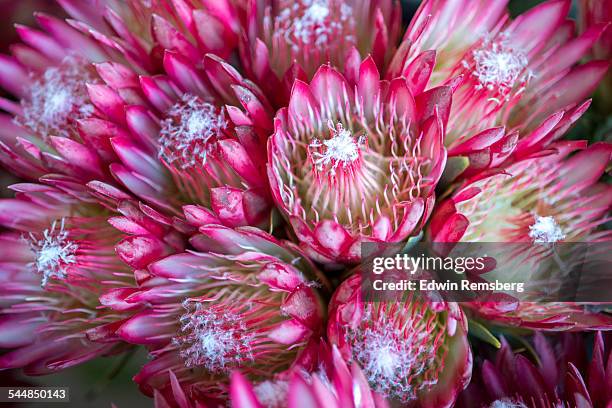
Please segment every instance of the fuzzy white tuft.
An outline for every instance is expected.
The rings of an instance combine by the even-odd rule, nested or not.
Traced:
[[[499,92],[503,94],[507,93],[521,80],[528,79],[531,75],[526,71],[528,64],[528,59],[522,52],[509,46],[506,38],[499,41],[495,41],[485,40],[482,47],[472,52],[475,65],[473,73],[478,82],[477,89],[485,89]],[[463,65],[470,66],[465,61]]]
[[[530,231],[528,236],[533,239],[535,243],[554,243],[564,239],[566,236],[557,222],[552,216],[541,217],[536,215],[534,224],[529,227]]]
[[[396,397],[404,401],[414,400],[418,391],[436,383],[436,379],[427,379],[415,380],[430,367],[434,366],[436,356],[428,340],[429,332],[417,330],[401,330],[380,319],[367,328],[350,331],[346,337],[352,349],[354,359],[360,364],[366,377],[373,388],[378,392],[390,397]]]
[[[489,408],[527,408],[527,406],[521,402],[514,402],[510,400],[506,399],[500,399],[502,400],[497,400],[492,403],[491,404]]]
[[[335,128],[331,122],[328,125],[332,135],[331,139],[323,140],[316,139],[311,142],[309,146],[312,149],[317,149],[312,154],[315,164],[320,171],[325,166],[331,164],[334,172],[338,166],[346,167],[358,160],[361,146],[365,143],[365,137],[362,136],[357,139],[354,138],[349,130],[345,129],[341,123],[337,123]]]
[[[172,106],[167,113],[167,118],[163,121],[158,141],[160,145],[159,157],[169,163],[178,162],[179,166],[183,169],[206,163],[207,156],[220,132],[228,126],[222,110],[209,103],[204,101],[193,95],[185,94],[181,101]]]
[[[331,5],[329,0],[303,0],[296,1],[289,7],[282,9],[276,19],[276,29],[295,50],[299,50],[300,47],[311,45],[312,46],[327,46],[334,38],[334,36],[342,32],[345,26],[352,17],[353,11],[351,7],[344,3],[340,5],[339,14],[331,9]],[[352,36],[348,35],[346,41],[352,41]]]
[[[71,137],[75,131],[75,125],[76,121],[90,116],[94,111],[94,107],[90,102],[88,93],[85,84],[98,82],[90,71],[87,64],[76,57],[69,56],[64,59],[60,65],[49,68],[27,88],[28,95],[22,102],[23,114],[15,119],[17,123],[39,134],[45,139],[51,136]]]
[[[173,344],[181,349],[179,354],[184,360],[186,367],[204,367],[212,372],[224,372],[231,366],[235,366],[253,358],[251,351],[251,343],[253,336],[240,317],[227,311],[211,310],[211,305],[207,305],[200,302],[187,301],[183,304],[187,312],[180,317],[181,327],[181,333],[173,339]]]
[[[78,249],[78,245],[68,239],[68,232],[64,230],[65,222],[63,218],[60,222],[54,221],[49,229],[44,230],[41,238],[37,237],[31,233],[28,240],[31,249],[36,256],[36,260],[33,264],[36,270],[41,276],[41,285],[45,287],[50,279],[65,279],[68,266],[76,263],[76,252]]]

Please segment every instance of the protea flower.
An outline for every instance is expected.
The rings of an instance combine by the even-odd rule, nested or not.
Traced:
[[[97,118],[110,115],[113,120],[122,114],[123,106],[113,113],[107,110],[121,105],[143,105],[148,103],[139,90],[136,74],[128,78],[136,80],[136,86],[122,76],[132,67],[139,73],[155,73],[161,68],[164,50],[174,50],[187,58],[202,61],[206,52],[213,51],[225,57],[236,44],[238,28],[232,5],[223,1],[207,2],[195,8],[179,1],[173,7],[163,2],[134,0],[123,2],[113,0],[97,1],[83,1],[61,0],[61,4],[67,12],[81,21],[71,20],[67,23],[48,15],[38,14],[36,19],[46,32],[40,32],[24,26],[17,26],[17,31],[24,43],[12,46],[12,56],[1,56],[0,85],[18,98],[20,103],[3,100],[0,107],[13,116],[1,115],[0,160],[15,173],[24,178],[35,179],[47,173],[61,173],[80,183],[96,180],[110,181],[108,165],[118,159],[108,140],[123,133],[115,124]],[[102,81],[92,63],[100,63],[113,60],[102,65],[104,80],[123,87],[116,95],[99,88]],[[184,37],[200,31],[195,22],[208,22],[207,30],[195,36],[200,49]],[[90,95],[99,102],[103,98],[99,113],[90,100]],[[169,21],[182,27],[185,23],[184,35],[175,29]],[[228,35],[234,37],[234,45],[228,44]],[[154,35],[150,36],[151,24]]]
[[[99,64],[96,68],[107,85],[90,86],[91,101],[101,112],[101,122],[118,129],[109,141],[120,160],[110,166],[111,173],[129,191],[154,208],[172,216],[183,216],[183,205],[190,205],[188,218],[197,214],[199,224],[220,223],[230,226],[269,225],[272,204],[265,175],[265,139],[271,130],[271,109],[260,92],[253,84],[244,80],[234,68],[214,55],[207,55],[204,61],[205,69],[200,71],[187,59],[174,52],[165,51],[164,66],[168,76],[139,77],[123,65],[112,63]],[[126,105],[123,96],[127,94],[143,95],[140,103]],[[109,188],[98,183],[90,186],[96,191]]]
[[[15,96],[19,103],[4,99],[0,107],[11,115],[0,115],[0,159],[5,166],[20,177],[34,180],[47,173],[63,174],[72,180],[81,183],[94,179],[109,179],[108,163],[116,159],[109,144],[104,130],[90,131],[92,127],[91,117],[96,109],[89,101],[87,83],[95,84],[99,79],[90,62],[99,62],[110,57],[95,42],[88,39],[62,21],[50,16],[39,14],[36,19],[49,34],[18,25],[17,30],[25,44],[17,44],[12,47],[13,56],[1,56],[0,85]]]
[[[515,164],[506,169],[507,174],[501,174],[467,183],[448,200],[440,204],[438,216],[431,223],[432,238],[437,241],[486,242],[532,242],[536,241],[555,242],[595,241],[609,239],[609,233],[596,228],[606,221],[606,215],[612,204],[612,188],[600,181],[612,157],[612,143],[598,143],[586,148],[583,142],[566,142],[556,145],[557,151],[548,156]],[[576,154],[568,156],[577,150]]]
[[[331,350],[323,342],[318,357],[321,362],[317,371],[313,373],[297,369],[286,379],[269,380],[253,385],[238,371],[232,373],[231,392],[232,406],[236,408],[295,408],[307,406],[315,407],[320,406],[358,408],[379,408],[388,407],[386,400],[371,390],[366,378],[358,365],[354,363],[348,366],[335,345]]]
[[[606,24],[594,24],[579,36],[575,37],[573,21],[567,20],[570,2],[563,0],[546,1],[511,21],[507,15],[504,1],[492,4],[484,1],[439,2],[434,0],[424,2],[409,26],[403,43],[391,64],[390,74],[397,75],[424,51],[435,50],[436,55],[429,55],[432,85],[449,84],[455,89],[445,143],[449,150],[449,156],[466,156],[469,162],[465,177],[486,169],[500,167],[507,159],[518,160],[530,153],[523,150],[527,145],[541,149],[560,137],[588,108],[590,101],[584,101],[595,89],[608,68],[607,61],[592,61],[582,65],[574,66],[592,48]],[[458,164],[458,172],[464,169]]]
[[[433,242],[499,242],[522,243],[588,242],[610,240],[610,232],[596,228],[605,223],[612,204],[612,187],[599,181],[610,161],[612,150],[612,145],[605,143],[595,144],[569,157],[569,153],[585,146],[580,142],[568,142],[557,145],[558,153],[518,163],[506,169],[507,174],[499,174],[469,183],[454,193],[452,197],[440,204],[431,220],[430,233]],[[578,306],[567,303],[542,305],[527,303],[514,303],[514,308],[505,302],[500,304],[481,305],[478,310],[485,318],[511,324],[538,328],[561,329],[588,327],[604,328],[612,325],[612,319],[603,315],[593,314]]]
[[[361,275],[355,273],[337,288],[330,303],[329,310],[328,336],[330,341],[338,347],[344,358],[360,365],[366,378],[373,390],[391,399],[407,403],[415,403],[421,407],[451,407],[458,393],[469,383],[472,366],[472,355],[467,339],[467,320],[457,305],[453,303],[433,303],[415,294],[393,301],[370,302],[362,300]]]
[[[342,1],[336,0],[252,0],[248,2],[245,39],[246,43],[241,51],[243,66],[250,76],[270,95],[274,95],[274,103],[284,107],[289,95],[294,79],[309,80],[321,65],[328,63],[341,71],[370,53],[379,69],[383,68],[395,49],[399,34],[401,18],[401,9],[398,0],[377,0],[373,1],[357,0]]]
[[[553,346],[550,340],[537,332],[533,339],[533,361],[526,354],[513,351],[507,341],[503,338],[501,347],[497,352],[494,359],[483,361],[479,366],[479,375],[475,375],[474,381],[460,397],[458,407],[490,407],[497,408],[514,407],[545,408],[568,407],[609,407],[612,400],[612,395],[606,382],[610,374],[610,352],[606,350],[604,338],[601,332],[597,332],[592,353],[592,358],[588,364],[583,364],[585,345],[576,337],[565,336]],[[582,369],[583,374],[579,371],[578,366]]]
[[[430,213],[434,199],[434,189],[446,162],[446,153],[442,141],[450,99],[450,89],[442,86],[423,93],[423,82],[415,82],[402,77],[387,81],[379,81],[379,73],[372,58],[368,58],[359,65],[347,69],[355,75],[347,78],[330,66],[322,66],[309,84],[296,79],[288,107],[278,111],[275,120],[275,130],[268,142],[268,174],[275,202],[292,226],[295,234],[311,257],[322,262],[355,262],[359,260],[361,242],[398,242],[418,233]]]
[[[148,266],[148,279],[142,279],[140,287],[124,291],[115,298],[117,305],[130,304],[147,305],[147,310],[137,314],[119,328],[117,333],[129,343],[148,345],[154,360],[144,366],[135,379],[146,393],[151,394],[155,388],[164,395],[170,392],[168,373],[170,369],[193,398],[221,398],[228,390],[227,378],[232,370],[238,368],[252,380],[263,380],[291,367],[298,354],[308,346],[310,339],[321,334],[323,311],[315,286],[320,284],[311,280],[317,273],[313,266],[292,244],[280,242],[259,230],[247,227],[234,230],[217,225],[200,227],[201,234],[191,238],[192,245],[201,252],[192,251],[169,256]]]
[[[107,223],[108,212],[101,209],[97,204],[76,199],[53,187],[34,184],[19,184],[11,187],[18,192],[17,198],[0,200],[0,225],[6,229],[0,236],[2,255],[0,294],[0,347],[9,350],[0,357],[0,368],[23,368],[27,374],[38,375],[69,367],[102,355],[119,352],[127,348],[113,332],[126,316],[118,312],[103,308],[98,299],[105,291],[117,285],[125,286],[134,281],[132,271],[115,255],[114,248],[121,235]]]

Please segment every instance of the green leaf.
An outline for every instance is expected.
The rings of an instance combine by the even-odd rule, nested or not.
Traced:
[[[491,333],[485,326],[478,322],[470,319],[468,327],[469,329],[469,334],[493,346],[498,349],[501,347],[501,343],[496,336]]]
[[[403,253],[407,253],[413,249],[415,245],[419,243],[424,235],[423,231],[421,231],[418,235],[411,237],[407,240],[405,245],[400,253],[405,254]]]

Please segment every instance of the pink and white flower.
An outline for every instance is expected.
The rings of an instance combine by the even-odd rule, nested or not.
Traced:
[[[321,66],[309,84],[296,79],[288,107],[278,111],[275,120],[275,130],[268,143],[268,174],[275,202],[290,223],[296,236],[310,256],[319,261],[353,263],[359,261],[361,242],[399,242],[417,234],[428,217],[434,201],[434,190],[446,162],[446,153],[443,143],[445,124],[450,102],[450,89],[442,86],[423,93],[422,82],[415,83],[402,77],[388,81],[379,79],[379,73],[371,57],[359,64],[345,69],[353,74],[346,77],[330,66]]]
[[[107,223],[108,212],[95,203],[78,200],[53,187],[26,183],[11,186],[18,193],[17,198],[0,200],[0,225],[7,230],[0,234],[2,257],[0,272],[0,326],[2,333],[0,345],[6,352],[0,356],[0,368],[23,368],[28,375],[41,375],[72,366],[100,356],[124,351],[129,347],[114,334],[115,330],[127,316],[117,311],[100,308],[99,297],[107,290],[117,285],[129,285],[133,280],[133,272],[115,255],[114,248],[121,235]]]
[[[205,54],[213,53],[223,58],[228,57],[237,46],[241,20],[240,16],[244,14],[244,2],[232,0],[173,0],[169,1],[153,0],[58,0],[64,9],[75,20],[69,20],[70,24],[96,42],[112,56],[112,60],[135,67],[140,71],[154,73],[161,68],[164,50],[171,50],[200,65]]]
[[[600,143],[584,148],[583,142],[565,142],[557,145],[557,152],[549,156],[519,162],[507,168],[506,173],[472,181],[456,191],[450,198],[441,203],[434,213],[429,232],[433,242],[498,242],[521,243],[591,242],[611,240],[609,231],[597,229],[608,220],[612,199],[612,187],[599,181],[611,160],[612,144]],[[506,324],[544,329],[559,330],[612,327],[612,320],[604,314],[591,312],[581,306],[568,303],[551,304],[509,303],[504,302],[479,305],[475,310],[487,319]],[[537,262],[531,256],[524,262]],[[574,155],[568,156],[570,152],[577,151]]]
[[[449,150],[449,157],[459,156],[468,158],[469,163],[453,162],[455,175],[462,172],[467,177],[487,169],[500,167],[504,162],[519,160],[533,153],[533,148],[542,149],[562,136],[565,132],[588,108],[591,100],[585,100],[595,89],[609,67],[608,61],[596,60],[578,66],[578,61],[587,54],[605,28],[606,24],[593,24],[580,35],[576,35],[574,23],[567,19],[570,3],[564,0],[551,0],[543,3],[512,20],[506,13],[504,0],[492,5],[488,2],[474,1],[447,2],[425,1],[410,24],[403,43],[391,64],[390,75],[398,75],[404,67],[417,60],[424,51],[430,51],[432,85],[450,85],[454,88],[453,101],[445,142]],[[525,152],[526,144],[532,148]]]
[[[99,121],[118,130],[110,136],[110,142],[119,159],[110,165],[111,172],[125,189],[156,210],[182,219],[186,217],[199,224],[220,223],[230,226],[259,225],[270,226],[271,197],[265,175],[265,140],[271,129],[271,109],[257,87],[242,78],[234,68],[214,55],[207,55],[204,60],[204,69],[199,69],[178,53],[166,51],[163,61],[167,75],[138,76],[125,66],[113,63],[99,64],[97,70],[106,83],[90,87],[91,101],[101,112]],[[127,103],[125,95],[138,95],[139,99],[132,103]],[[90,185],[94,190],[107,189],[108,185]]]
[[[151,349],[152,361],[143,367],[135,379],[146,393],[151,394],[156,389],[163,393],[169,392],[168,370],[172,371],[180,383],[188,387],[188,394],[194,397],[223,398],[228,390],[227,378],[231,371],[238,368],[250,378],[269,378],[274,374],[290,368],[301,351],[310,346],[310,341],[323,332],[323,310],[316,287],[318,271],[292,244],[284,243],[257,229],[246,227],[233,230],[218,224],[200,227],[200,234],[191,238],[191,244],[200,252],[190,251],[169,256],[149,265],[148,275],[137,288],[125,290],[113,300],[120,310],[125,304],[142,305],[146,309],[131,318],[118,329],[118,335],[130,343],[147,345]]]
[[[371,55],[379,69],[383,69],[393,53],[399,35],[401,15],[401,10],[398,0],[351,0],[347,1],[331,0],[250,0],[247,12],[247,20],[244,34],[246,42],[241,51],[242,61],[246,71],[273,99],[278,106],[284,106],[290,95],[292,84],[295,79],[306,81],[310,79],[322,64],[329,63],[341,72],[353,61]]]
[[[84,36],[64,22],[48,15],[38,14],[37,19],[44,32],[18,25],[17,30],[24,43],[15,44],[12,48],[12,56],[1,56],[0,85],[14,96],[19,102],[2,98],[0,106],[7,114],[0,114],[0,161],[16,175],[33,181],[48,173],[62,174],[72,182],[83,183],[94,179],[109,180],[108,164],[116,159],[103,129],[92,130],[92,116],[96,110],[89,100],[87,84],[97,84],[100,80],[91,64],[108,59],[109,55],[93,41]]]
[[[326,344],[322,343],[317,355],[321,363],[316,371],[311,373],[303,369],[297,369],[285,379],[269,380],[252,385],[239,371],[232,373],[231,392],[232,407],[240,408],[294,408],[307,406],[312,407],[321,406],[358,408],[356,407],[373,408],[383,408],[388,407],[387,401],[380,395],[373,392],[358,364],[354,363],[349,366],[342,357],[338,349],[334,346],[330,349]]]
[[[356,273],[343,282],[336,290],[330,303],[329,310],[328,336],[330,341],[338,347],[344,358],[359,365],[373,390],[393,400],[397,400],[404,404],[415,403],[422,407],[451,407],[459,392],[467,386],[471,377],[472,355],[467,339],[467,320],[456,303],[433,303],[413,293],[403,298],[392,301],[370,302],[362,299],[361,276]]]

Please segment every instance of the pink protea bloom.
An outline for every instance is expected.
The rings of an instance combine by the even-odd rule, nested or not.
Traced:
[[[272,111],[257,87],[242,78],[235,69],[214,55],[204,57],[204,69],[198,69],[186,58],[172,51],[166,51],[163,61],[167,75],[145,76],[140,77],[123,65],[111,63],[97,65],[98,72],[106,83],[89,87],[92,102],[100,111],[100,121],[109,127],[120,128],[110,137],[110,142],[119,159],[109,167],[113,176],[130,192],[157,210],[173,216],[188,217],[196,226],[208,223],[219,223],[230,226],[269,225],[272,202],[265,174],[265,140],[272,127]],[[132,104],[126,104],[124,94],[139,95],[140,102]],[[98,184],[90,186],[96,190],[109,188]]]
[[[432,240],[443,242],[534,242],[581,241],[588,242],[609,239],[609,232],[596,230],[598,226],[608,221],[606,217],[612,203],[612,188],[600,181],[611,159],[612,143],[598,143],[586,148],[584,142],[562,142],[555,146],[558,150],[551,155],[514,164],[505,170],[506,174],[498,174],[466,183],[447,200],[440,204],[431,224]],[[576,155],[568,155],[577,150]]]
[[[374,61],[370,58],[348,70],[353,73],[348,80],[331,66],[322,66],[309,84],[296,80],[288,107],[278,111],[275,121],[275,130],[268,142],[268,175],[276,204],[289,220],[298,239],[312,258],[325,262],[357,262],[360,257],[360,243],[370,241],[398,242],[418,233],[430,213],[434,200],[434,190],[446,162],[446,152],[442,142],[446,116],[450,102],[450,89],[442,86],[423,93],[420,84],[403,78],[381,81]]]
[[[505,1],[491,3],[478,1],[439,2],[425,1],[408,28],[403,45],[395,56],[390,71],[396,75],[400,74],[402,67],[419,58],[420,53],[435,49],[435,55],[430,56],[433,72],[431,76],[433,85],[446,84],[454,86],[453,101],[445,142],[449,150],[449,157],[460,156],[469,158],[468,164],[457,164],[457,174],[468,167],[464,175],[469,176],[480,171],[500,166],[508,160],[514,161],[527,156],[526,147],[541,149],[560,137],[588,108],[590,101],[584,101],[595,89],[609,67],[607,61],[593,61],[577,66],[578,61],[587,54],[605,27],[605,24],[593,24],[583,34],[576,36],[573,22],[567,18],[570,2],[563,0],[546,1],[511,21],[505,10]],[[546,26],[542,27],[541,21],[546,21]]]
[[[117,285],[129,285],[133,280],[133,273],[115,254],[114,247],[122,235],[107,223],[108,213],[95,203],[81,201],[53,187],[34,184],[19,184],[11,187],[18,192],[17,198],[0,200],[0,225],[7,230],[0,235],[2,258],[0,293],[0,345],[6,352],[0,356],[0,368],[23,368],[27,374],[38,375],[69,367],[100,356],[121,351],[128,347],[113,332],[127,316],[113,310],[102,308],[98,299],[107,290]]]
[[[556,154],[517,163],[507,168],[505,173],[467,183],[439,206],[434,213],[430,227],[431,240],[438,242],[500,242],[546,244],[558,242],[593,242],[610,240],[610,232],[597,228],[607,221],[612,203],[612,187],[599,181],[610,162],[612,151],[612,143],[597,143],[568,157],[571,152],[584,147],[583,142],[565,142],[556,146],[558,150]],[[560,329],[599,328],[610,327],[612,320],[604,315],[591,313],[582,307],[570,303],[548,304],[544,306],[530,303],[492,304],[478,306],[478,312],[488,319],[510,324],[537,328]]]
[[[534,361],[525,353],[514,351],[503,337],[502,344],[493,359],[483,361],[471,384],[461,396],[457,406],[468,408],[478,406],[497,408],[514,407],[518,408],[597,407],[609,407],[612,400],[612,389],[605,384],[610,375],[611,363],[609,345],[606,351],[606,343],[601,332],[596,332],[591,361],[586,364],[586,352],[587,348],[580,338],[566,334],[553,344],[556,339],[550,338],[536,332],[533,338],[533,353]]]
[[[453,303],[433,303],[414,294],[392,302],[371,302],[362,300],[361,275],[355,273],[337,288],[330,303],[329,310],[328,336],[330,341],[337,346],[347,361],[353,361],[360,365],[372,389],[391,399],[407,403],[415,403],[422,407],[450,407],[461,390],[469,383],[472,366],[472,355],[467,339],[467,320],[457,305]]]
[[[315,287],[320,284],[312,280],[318,273],[314,267],[292,244],[280,242],[262,231],[248,227],[233,230],[218,225],[200,227],[201,234],[191,238],[191,243],[199,252],[192,251],[169,256],[148,266],[148,278],[141,281],[141,286],[116,295],[115,302],[121,309],[125,303],[147,306],[146,310],[137,314],[119,328],[118,334],[128,342],[147,345],[154,359],[143,367],[135,379],[146,393],[152,394],[155,388],[163,393],[170,392],[169,369],[188,389],[188,394],[195,398],[222,398],[228,392],[226,379],[232,370],[238,368],[251,379],[262,380],[291,367],[298,354],[307,347],[312,336],[320,336],[323,330],[323,308]]]
[[[122,2],[111,0],[102,2],[65,0],[60,2],[67,12],[81,21],[70,20],[66,22],[38,13],[36,17],[44,32],[17,25],[17,31],[24,43],[16,44],[11,48],[13,56],[0,56],[0,85],[19,99],[20,103],[3,99],[0,108],[14,116],[1,115],[0,160],[17,175],[29,179],[36,179],[47,173],[63,174],[81,183],[96,179],[110,181],[108,165],[118,160],[108,138],[122,133],[115,125],[93,117],[96,110],[88,94],[98,91],[107,102],[99,109],[106,114],[112,102],[130,105],[141,105],[146,103],[141,93],[121,80],[125,70],[113,71],[108,65],[131,66],[140,72],[157,72],[163,64],[164,49],[173,50],[191,60],[201,60],[206,52],[213,51],[225,56],[233,49],[223,34],[230,30],[237,39],[238,26],[231,3],[219,2],[200,4],[197,10],[179,1],[173,6],[156,1],[152,2],[133,0]],[[219,40],[220,44],[200,47],[184,45],[185,37],[174,29],[167,19],[176,22],[184,21],[189,30],[199,30],[193,21],[208,21],[211,30],[205,38]],[[107,81],[111,80],[126,87],[116,95],[105,93],[98,86],[103,82],[91,64],[103,61],[116,61],[103,64],[106,68]],[[154,38],[150,37],[152,18]]]
[[[329,63],[341,71],[348,65],[350,59],[362,58],[370,54],[379,68],[383,68],[395,49],[399,34],[401,19],[401,8],[397,0],[377,0],[373,1],[355,0],[344,1],[334,0],[253,0],[248,3],[246,28],[246,43],[241,52],[244,67],[252,78],[270,95],[275,95],[275,103],[283,107],[288,98],[294,79],[309,80],[322,64]]]
[[[331,350],[322,342],[318,357],[321,362],[317,371],[311,373],[303,369],[297,369],[285,379],[269,380],[253,385],[238,371],[232,373],[231,390],[231,396],[232,406],[238,408],[295,408],[307,406],[323,406],[341,408],[384,408],[389,406],[386,400],[372,390],[363,372],[357,363],[353,363],[349,366],[342,357],[335,345]]]
[[[90,131],[91,118],[95,110],[89,99],[86,85],[101,82],[91,63],[108,59],[109,55],[99,46],[62,21],[50,16],[38,14],[37,19],[44,32],[17,25],[17,31],[24,42],[12,46],[12,56],[0,56],[0,85],[15,96],[17,103],[3,98],[0,108],[9,113],[0,115],[0,161],[14,173],[26,179],[35,180],[47,173],[61,174],[81,183],[94,179],[109,180],[108,164],[116,158],[102,130]]]

